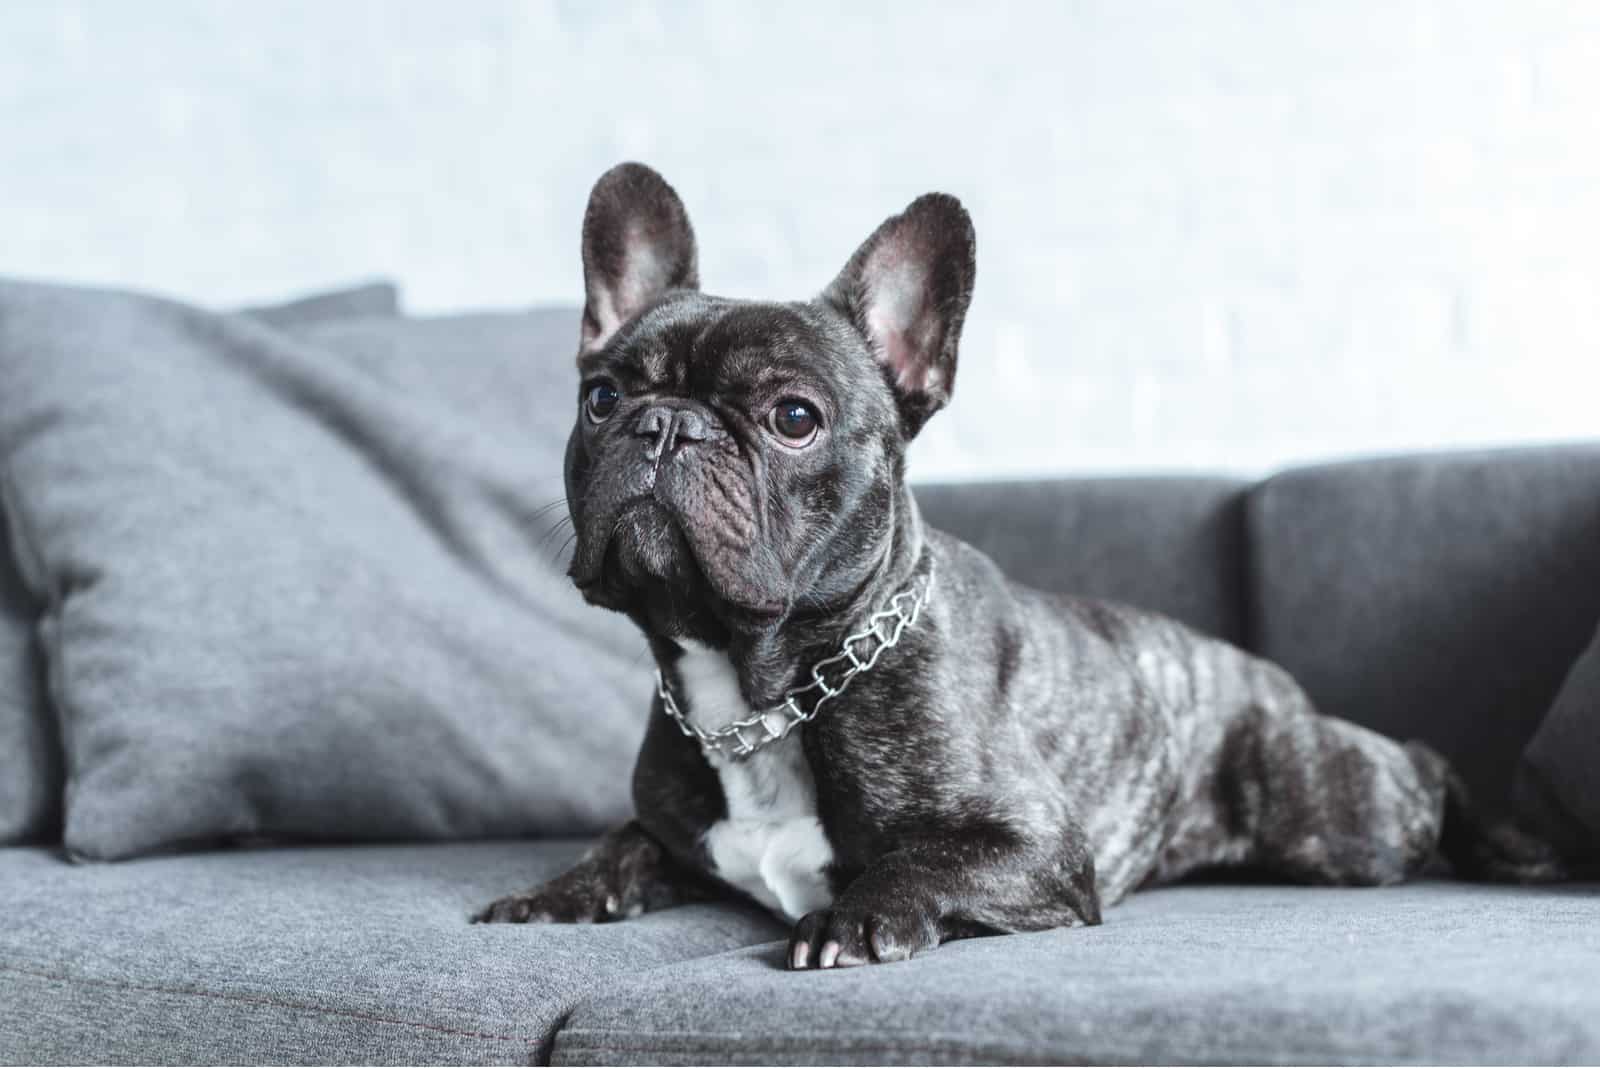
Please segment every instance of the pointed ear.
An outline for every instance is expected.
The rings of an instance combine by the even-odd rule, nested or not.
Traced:
[[[913,437],[932,414],[948,403],[956,370],[958,345],[975,278],[975,233],[970,217],[955,196],[928,193],[914,201],[904,212],[885,221],[857,251],[821,299],[849,317],[870,344],[896,393],[907,438]]]
[[[621,325],[670,289],[698,289],[696,244],[688,216],[677,194],[656,171],[639,163],[622,163],[603,174],[592,189],[582,227],[582,258],[586,296],[580,338],[580,355],[600,349]]]

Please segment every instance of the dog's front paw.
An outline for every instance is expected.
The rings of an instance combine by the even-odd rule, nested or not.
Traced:
[[[938,919],[928,911],[907,902],[861,907],[841,903],[832,908],[815,911],[803,917],[792,932],[787,961],[790,969],[831,968],[904,960],[918,952],[937,946],[940,940]]]
[[[524,894],[507,896],[492,903],[471,917],[473,923],[595,923],[622,919],[628,914],[618,896],[598,881],[571,877],[574,873],[569,874]]]

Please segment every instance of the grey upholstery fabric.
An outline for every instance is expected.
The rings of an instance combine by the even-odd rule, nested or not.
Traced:
[[[62,758],[54,722],[46,705],[42,656],[33,635],[41,611],[18,575],[3,506],[5,490],[4,473],[0,467],[0,845],[44,838],[59,829],[62,782]]]
[[[1121,601],[1171,615],[1206,632],[1238,643],[1244,641],[1244,483],[1216,478],[1147,478],[1083,479],[918,486],[916,493],[926,520],[985,551],[1014,579],[1041,589]]]
[[[1250,886],[1186,886],[1139,893],[1108,913],[1103,927],[954,942],[906,963],[828,972],[790,973],[781,969],[782,943],[731,952],[646,974],[583,1000],[556,1038],[552,1061],[559,1064],[882,1063],[1582,1063],[1600,1059],[1600,985],[1593,981],[1600,954],[1600,887],[1513,888],[1426,882],[1382,890]]]
[[[316,293],[284,302],[241,309],[242,313],[273,326],[295,328],[323,322],[372,317],[393,317],[399,314],[399,290],[393,282],[379,281],[325,292]]]
[[[1451,758],[1488,808],[1504,806],[1517,760],[1600,618],[1600,444],[1360,461],[1291,471],[1270,479],[1251,493],[1249,505],[1253,645],[1294,674],[1323,710],[1404,738],[1424,738]]]
[[[63,785],[63,759],[56,721],[48,706],[44,655],[34,635],[41,615],[40,602],[27,591],[16,568],[14,544],[2,498],[11,492],[4,465],[0,463],[0,845],[59,836]],[[398,291],[392,283],[378,282],[303,297],[289,302],[246,309],[243,314],[290,329],[343,318],[394,316],[398,310]]]
[[[290,336],[249,320],[125,294],[8,283],[0,291],[0,460],[8,471],[7,507],[32,543],[18,554],[25,581],[48,609],[44,625],[69,772],[64,841],[79,855],[105,859],[238,834],[345,838],[444,838],[595,831],[628,812],[627,781],[650,691],[642,641],[626,619],[586,607],[560,572],[560,457],[576,394],[573,311],[431,320],[377,319],[330,323]]]
[[[555,1024],[582,996],[671,963],[777,937],[781,929],[755,908],[699,906],[602,926],[470,926],[471,910],[512,888],[555,874],[574,860],[583,845],[568,841],[253,850],[146,858],[117,865],[72,865],[41,848],[0,851],[0,1063],[541,1063]]]
[[[1600,988],[1591,981],[1600,950],[1600,886],[1571,885],[1532,889],[1427,883],[1378,890],[1212,885],[1145,891],[1109,913],[1103,927],[953,943],[906,964],[828,973],[789,974],[779,967],[784,927],[752,907],[699,905],[601,926],[467,926],[465,916],[485,899],[564,869],[583,847],[572,841],[264,849],[146,858],[115,865],[71,865],[45,849],[0,849],[0,1062],[305,1063],[555,1063],[1352,1062],[1583,1062],[1600,1058]]]
[[[1518,770],[1515,793],[1519,814],[1570,857],[1588,862],[1600,861],[1600,631],[1571,669],[1558,696],[1526,750]]]

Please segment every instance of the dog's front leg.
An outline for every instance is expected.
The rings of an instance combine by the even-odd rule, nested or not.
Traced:
[[[828,908],[807,914],[793,930],[787,960],[792,969],[825,968],[900,960],[951,939],[986,933],[1004,933],[1101,922],[1092,858],[1084,833],[1075,825],[1062,833],[1038,839],[997,827],[968,828],[921,835],[907,840],[866,868]]]
[[[633,820],[605,835],[572,869],[529,891],[499,899],[473,916],[473,923],[583,923],[612,921],[713,896],[705,879],[674,860],[654,837]]]

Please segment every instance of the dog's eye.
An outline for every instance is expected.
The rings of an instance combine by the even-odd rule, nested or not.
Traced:
[[[818,419],[809,405],[797,400],[787,399],[775,405],[769,416],[769,424],[774,432],[784,444],[794,447],[800,447],[810,443],[817,433]]]
[[[620,400],[620,393],[612,384],[601,382],[590,388],[585,399],[585,409],[591,420],[597,423],[602,421],[612,413]]]

